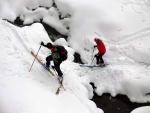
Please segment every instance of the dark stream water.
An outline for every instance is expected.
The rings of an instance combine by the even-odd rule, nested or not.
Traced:
[[[92,99],[96,104],[98,108],[101,108],[104,112],[105,113],[129,113],[133,110],[138,107],[146,106],[150,106],[150,103],[134,103],[129,100],[127,96],[123,95],[118,95],[115,97],[113,97],[109,94],[103,94],[102,96],[98,96],[96,93]]]
[[[135,103],[131,102],[127,96],[123,95],[118,95],[115,97],[113,97],[109,94],[103,94],[102,96],[98,96],[95,92],[94,95],[92,99],[90,100],[94,101],[98,108],[102,109],[104,112],[105,113],[132,113],[130,112],[136,108],[144,106],[150,106],[150,103]],[[91,84],[94,89],[95,87],[93,83],[92,82]]]

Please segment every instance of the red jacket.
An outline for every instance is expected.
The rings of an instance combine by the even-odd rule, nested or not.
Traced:
[[[102,40],[98,39],[97,43],[96,41],[98,50],[98,55],[102,54],[100,53],[105,53],[106,51],[106,49],[104,43],[103,44]]]

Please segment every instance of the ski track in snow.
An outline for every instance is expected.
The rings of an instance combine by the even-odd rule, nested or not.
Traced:
[[[140,31],[132,34],[131,35],[127,35],[122,37],[118,37],[119,41],[118,39],[117,43],[121,44],[134,41],[143,40],[141,39],[149,37],[150,33],[150,28],[146,28],[146,29]]]

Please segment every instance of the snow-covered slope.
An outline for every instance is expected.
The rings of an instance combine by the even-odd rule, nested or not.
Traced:
[[[73,70],[69,72],[64,71],[64,86],[67,91],[61,91],[59,95],[55,94],[59,86],[58,81],[56,77],[52,77],[49,72],[48,72],[37,62],[35,62],[32,68],[31,72],[29,72],[30,67],[34,58],[30,53],[31,50],[35,52],[38,50],[39,44],[41,40],[48,42],[50,41],[46,33],[41,24],[35,24],[28,27],[18,28],[12,25],[5,21],[0,20],[0,36],[1,42],[0,40],[1,53],[0,57],[1,61],[0,70],[0,91],[1,89],[0,98],[0,112],[5,113],[14,113],[18,112],[23,113],[43,113],[41,112],[47,113],[51,112],[56,113],[56,112],[60,113],[68,113],[72,112],[77,113],[81,113],[85,112],[90,113],[99,113],[99,110],[93,102],[88,99],[88,92],[86,88],[80,82],[79,78]],[[42,48],[38,56],[44,61],[47,53],[49,51],[44,48]],[[63,71],[66,67],[70,67],[66,64],[63,64]]]

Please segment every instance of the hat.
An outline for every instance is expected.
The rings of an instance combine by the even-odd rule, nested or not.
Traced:
[[[53,45],[51,43],[47,43],[46,47],[47,46],[49,48],[53,48]]]
[[[97,41],[100,39],[96,38],[94,40],[95,42],[99,42]]]

